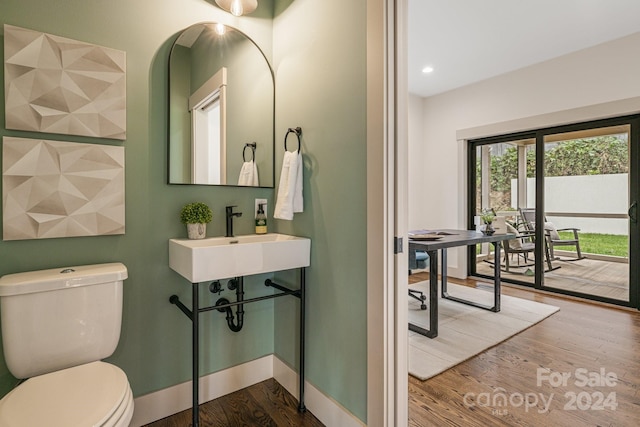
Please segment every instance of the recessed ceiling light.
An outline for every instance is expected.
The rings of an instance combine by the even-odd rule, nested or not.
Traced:
[[[426,74],[430,73],[434,71],[434,68],[430,66],[427,66],[422,69],[422,72]]]

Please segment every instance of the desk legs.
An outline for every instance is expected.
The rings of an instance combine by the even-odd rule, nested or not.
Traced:
[[[501,272],[499,262],[494,262],[494,302],[493,306],[486,305],[452,296],[448,294],[447,290],[446,269],[446,249],[442,249],[443,256],[442,289],[442,297],[446,299],[494,312],[500,312],[500,301],[501,287],[500,279]],[[495,260],[499,260],[501,247],[500,242],[494,242]]]
[[[500,306],[501,286],[501,270],[498,264],[500,263],[495,263],[494,270],[494,306],[492,311],[499,312],[501,308]],[[500,260],[501,242],[493,242],[496,259]]]
[[[427,251],[430,260],[429,275],[429,329],[424,328],[409,322],[409,330],[431,338],[438,337],[438,291],[437,287],[438,281],[438,255],[437,250],[433,251]],[[493,306],[486,305],[452,296],[448,294],[447,287],[447,250],[442,248],[442,270],[441,275],[442,297],[446,299],[473,306],[494,312],[500,312],[501,278],[501,272],[499,263],[494,263],[494,297]],[[495,259],[500,259],[500,242],[494,242]]]
[[[429,324],[430,330],[411,323],[409,323],[409,330],[434,339],[438,334],[438,290],[437,286],[438,280],[438,256],[437,251],[427,251],[430,263],[429,274],[429,317],[430,321]]]

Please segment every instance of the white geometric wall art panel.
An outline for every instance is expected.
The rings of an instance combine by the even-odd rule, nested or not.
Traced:
[[[2,149],[3,240],[15,240],[121,234],[125,233],[124,160],[124,147],[9,137],[4,136]]]
[[[30,131],[121,139],[126,139],[126,52],[4,24],[5,104],[5,114],[6,128]]]

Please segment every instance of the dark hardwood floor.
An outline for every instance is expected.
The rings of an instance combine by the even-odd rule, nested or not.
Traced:
[[[640,426],[640,312],[572,300],[504,285],[502,294],[559,306],[560,311],[510,339],[426,381],[421,381],[409,376],[409,426],[572,426]],[[426,278],[417,275],[409,280],[414,281]],[[506,404],[501,405],[500,395],[507,398]],[[474,286],[474,280],[461,283]]]
[[[298,401],[277,382],[273,378],[262,382],[201,405],[199,409],[201,427],[239,427],[244,426],[251,427],[255,426],[274,427],[315,427],[324,425],[308,411],[300,414],[297,410]],[[186,427],[191,425],[192,414],[190,409],[147,425],[149,427]]]
[[[560,311],[536,325],[427,381],[421,381],[409,376],[409,427],[447,426],[462,427],[510,426],[555,427],[606,426],[625,427],[638,426],[640,417],[640,313],[538,293],[525,289],[503,286],[503,294],[559,306]],[[201,426],[323,426],[310,412],[298,414],[296,399],[274,380],[270,379],[200,406]],[[154,427],[185,427],[190,425],[192,411],[188,410],[148,425]],[[409,277],[412,282],[428,278],[420,273]],[[475,281],[460,282],[450,278],[452,282],[475,286]]]

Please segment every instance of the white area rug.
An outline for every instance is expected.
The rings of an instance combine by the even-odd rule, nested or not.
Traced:
[[[497,313],[448,300],[440,298],[438,306],[439,317],[438,336],[433,340],[409,330],[409,374],[424,381],[470,358],[539,322],[559,310],[558,307],[513,297],[501,295],[501,311]],[[493,305],[493,293],[489,291],[448,283],[448,294],[489,305]],[[429,329],[429,310],[420,310],[420,303],[413,298],[409,298],[409,322]],[[429,282],[413,283],[409,288],[422,290],[428,298],[429,292]]]

